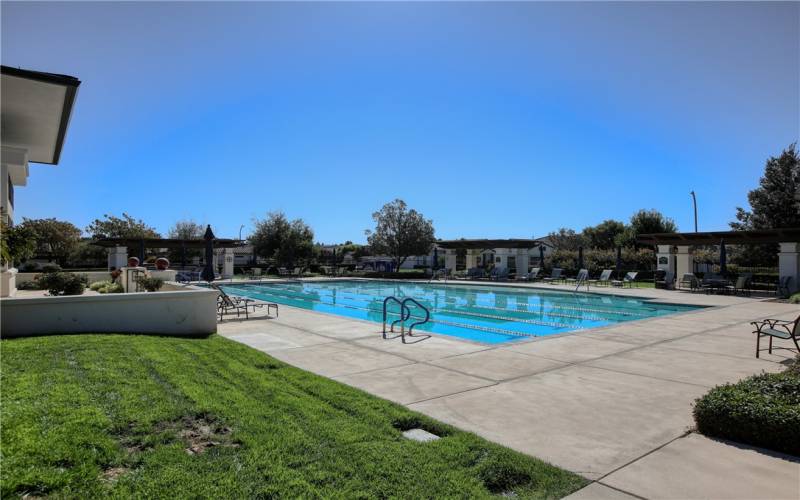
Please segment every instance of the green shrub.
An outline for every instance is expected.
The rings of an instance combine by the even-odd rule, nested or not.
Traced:
[[[153,292],[158,291],[162,287],[164,283],[163,279],[159,278],[151,277],[140,277],[138,280],[138,284],[148,292]]]
[[[24,282],[23,282],[16,285],[17,290],[39,290],[41,289],[37,280],[36,279],[28,281]]]
[[[698,431],[704,434],[796,455],[800,455],[800,360],[796,360],[790,368],[781,373],[756,375],[735,383],[716,387],[695,402],[694,416]]]
[[[82,294],[88,282],[87,276],[72,273],[57,271],[59,272],[46,272],[38,276],[36,280],[40,289],[47,290],[52,295],[78,295]]]
[[[792,304],[800,304],[800,292],[794,294],[789,297],[788,302]]]
[[[89,286],[90,289],[97,292],[102,294],[109,293],[122,293],[124,290],[122,285],[112,281],[109,280],[105,281],[101,281],[93,283]]]
[[[48,263],[41,266],[41,272],[46,273],[51,273],[60,272],[62,269],[60,265],[53,263]]]

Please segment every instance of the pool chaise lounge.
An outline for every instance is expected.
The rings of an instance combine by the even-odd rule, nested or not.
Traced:
[[[614,286],[624,287],[626,284],[630,287],[633,287],[633,283],[634,283],[639,272],[628,272],[622,280],[612,280],[611,283]]]
[[[611,282],[610,278],[613,272],[614,271],[610,269],[606,269],[602,271],[600,276],[596,279],[589,279],[587,283],[597,286],[609,286]]]

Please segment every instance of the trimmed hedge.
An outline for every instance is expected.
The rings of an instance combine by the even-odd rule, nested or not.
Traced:
[[[800,456],[800,357],[790,368],[781,373],[755,375],[734,384],[727,384],[713,388],[710,392],[696,401],[693,412],[698,431],[709,436],[717,437]]]

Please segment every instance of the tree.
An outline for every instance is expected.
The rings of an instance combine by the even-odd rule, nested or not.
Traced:
[[[737,206],[736,222],[729,223],[733,230],[770,229],[800,227],[800,157],[796,148],[796,143],[793,143],[777,157],[770,157],[766,162],[764,174],[760,179],[758,187],[747,194],[751,210],[749,211]]]
[[[427,255],[435,241],[435,234],[432,221],[424,218],[422,214],[413,209],[408,210],[406,204],[403,200],[397,199],[386,204],[378,211],[373,213],[372,217],[376,224],[374,231],[366,231],[368,242],[374,253],[390,256],[393,260],[396,270],[402,265],[409,256],[418,255]]]
[[[192,220],[179,220],[171,227],[168,234],[170,238],[177,239],[192,240],[196,239],[199,240],[204,238],[205,227]]]
[[[290,222],[282,212],[271,212],[265,220],[255,219],[254,224],[255,228],[249,239],[253,245],[255,254],[265,258],[272,259],[282,265],[293,266],[298,260],[311,258],[313,251],[313,230],[301,219],[296,219]]]
[[[70,255],[76,250],[81,238],[81,230],[70,222],[58,220],[54,218],[42,219],[30,219],[24,218],[20,226],[30,231],[35,241],[37,255],[46,255],[63,267],[67,265]]]
[[[0,263],[4,264],[12,264],[21,262],[35,255],[36,245],[35,235],[31,229],[20,225],[11,227],[8,227],[4,221],[0,225]]]
[[[585,240],[591,248],[606,249],[613,249],[616,245],[616,238],[625,231],[625,223],[610,219],[602,222],[596,226],[584,228],[582,233]]]
[[[105,238],[160,238],[160,234],[153,228],[145,224],[142,220],[138,220],[124,212],[120,218],[112,215],[104,214],[104,220],[96,219],[86,228],[86,232],[92,235],[94,239]]]
[[[584,239],[581,234],[577,233],[572,229],[561,227],[556,232],[551,232],[546,236],[555,249],[560,250],[577,250],[579,247],[584,245]]]
[[[615,242],[618,246],[629,247],[635,246],[637,237],[642,234],[672,233],[677,232],[677,226],[673,220],[665,216],[655,209],[648,210],[642,209],[631,216],[630,223],[622,234],[618,235]]]

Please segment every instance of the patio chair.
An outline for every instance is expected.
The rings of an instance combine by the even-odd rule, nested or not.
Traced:
[[[598,286],[602,285],[605,286],[609,286],[611,281],[610,278],[614,270],[606,269],[601,272],[601,274],[598,279],[589,279],[588,282],[593,285]]]
[[[684,273],[680,280],[678,282],[678,288],[689,288],[692,292],[700,288],[700,280],[692,273]]]
[[[628,286],[632,288],[638,274],[638,272],[628,272],[622,280],[612,280],[611,283],[614,286],[623,287],[627,284]]]
[[[292,272],[292,276],[302,276],[303,272],[301,271],[303,271],[301,267],[295,267]]]
[[[522,281],[529,281],[531,282],[535,281],[538,277],[540,270],[540,268],[536,267],[537,268],[532,268],[530,272],[525,274],[521,274],[521,275],[517,277],[517,280]]]
[[[791,339],[794,343],[799,355],[800,353],[800,346],[798,337],[800,337],[800,315],[794,321],[790,321],[774,319],[764,319],[766,320],[751,323],[756,329],[753,333],[757,334],[756,357],[760,358],[760,340],[762,336],[769,336],[769,343],[768,352],[772,354],[772,346],[773,338],[778,338],[786,340]]]
[[[660,280],[658,279],[655,280],[655,288],[663,287],[665,289],[670,289],[674,288],[674,284],[675,278],[674,272],[670,270],[665,271],[663,279]]]
[[[736,282],[732,285],[727,285],[725,289],[727,292],[731,292],[735,295],[740,294],[750,296],[750,277],[743,275],[737,278]]]
[[[469,269],[466,275],[466,279],[471,280],[476,280],[480,279],[484,277],[484,271],[482,268],[477,267]]]
[[[562,276],[562,268],[553,268],[549,277],[544,277],[543,280],[544,282],[552,284],[563,279]]]
[[[284,267],[279,267],[278,270],[278,274],[281,276],[288,276],[291,274],[289,270],[288,270]]]

